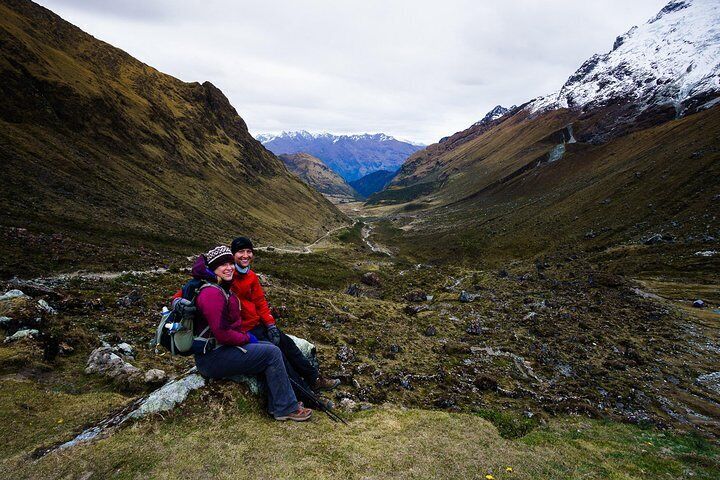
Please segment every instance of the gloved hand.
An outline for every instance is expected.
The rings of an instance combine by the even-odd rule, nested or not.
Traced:
[[[194,315],[197,309],[195,305],[188,299],[180,298],[174,302],[173,306],[173,310],[179,318],[183,318]]]
[[[273,324],[267,327],[267,334],[268,338],[274,345],[279,346],[280,340],[280,331],[277,327],[277,326]]]
[[[247,342],[251,344],[258,343],[258,339],[251,333],[248,332],[247,334],[249,338],[249,342]]]

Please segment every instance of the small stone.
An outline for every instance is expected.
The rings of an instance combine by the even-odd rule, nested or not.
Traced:
[[[4,343],[9,343],[17,341],[26,338],[38,336],[39,332],[37,329],[22,329],[24,330],[19,330],[12,335],[13,336],[7,337],[4,341]]]
[[[480,335],[482,334],[484,329],[483,330],[482,324],[478,321],[474,321],[470,323],[466,329],[466,333],[473,335]]]
[[[339,405],[340,408],[347,412],[352,412],[356,411],[358,407],[356,402],[355,401],[347,397],[340,400]]]
[[[402,350],[403,349],[399,346],[395,344],[391,344],[389,348],[390,352],[394,354],[400,353]]]
[[[351,348],[346,345],[342,345],[340,349],[337,354],[337,358],[342,362],[352,362],[355,358],[355,353],[352,348]]]
[[[407,305],[404,310],[405,313],[411,316],[417,315],[417,314],[422,311],[427,310],[430,308],[426,305]]]
[[[458,298],[460,302],[468,303],[474,301],[475,299],[478,295],[472,294],[469,293],[463,290],[460,294]]]
[[[85,373],[90,374],[96,373],[101,374],[118,381],[131,383],[142,378],[142,372],[136,367],[123,360],[121,357],[114,353],[112,348],[108,347],[100,347],[92,351],[88,359]]]
[[[362,294],[362,290],[361,289],[358,285],[353,283],[349,286],[348,287],[345,293],[352,296],[358,297]]]
[[[379,275],[375,272],[368,272],[363,275],[361,279],[362,283],[367,285],[376,287],[381,285],[381,280]]]
[[[706,374],[700,376],[696,379],[696,383],[715,392],[715,393],[720,394],[720,371]]]
[[[696,308],[704,308],[705,306],[705,302],[703,301],[704,300],[698,299],[693,302],[693,307]]]
[[[28,297],[22,291],[17,289],[13,289],[0,296],[0,301],[4,301],[9,300],[13,298],[24,297]]]
[[[662,242],[662,235],[658,234],[654,234],[642,241],[646,245],[652,245],[657,244]]]
[[[160,384],[165,382],[167,378],[167,374],[163,370],[157,369],[150,369],[145,373],[144,378],[145,383],[150,384]]]
[[[537,315],[537,313],[533,311],[529,313],[523,318],[524,321],[533,320]]]
[[[425,330],[424,335],[428,337],[436,336],[437,334],[437,330],[435,326],[431,325],[429,325]]]
[[[423,302],[427,300],[427,295],[424,291],[420,290],[414,290],[409,292],[404,295],[404,299],[409,302]]]
[[[43,311],[51,315],[56,315],[57,311],[47,303],[44,299],[40,299],[38,302],[38,308]]]
[[[4,327],[8,325],[12,320],[10,317],[4,316],[0,316],[0,327]]]
[[[128,307],[139,304],[143,302],[143,297],[136,289],[131,292],[116,302],[119,306],[127,308]]]

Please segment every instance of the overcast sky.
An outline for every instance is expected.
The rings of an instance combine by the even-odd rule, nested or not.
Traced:
[[[124,50],[144,62],[184,81],[211,81],[225,93],[254,134],[298,130],[338,133],[383,133],[426,144],[470,126],[495,105],[519,104],[556,90],[591,54],[610,51],[615,37],[655,15],[668,0],[492,0],[444,1],[398,0],[234,1],[208,0],[38,0],[42,4],[94,36]]]

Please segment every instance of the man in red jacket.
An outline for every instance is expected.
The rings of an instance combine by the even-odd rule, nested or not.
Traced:
[[[287,360],[286,367],[290,376],[297,381],[301,378],[309,386],[317,390],[329,390],[337,387],[341,382],[337,379],[331,379],[320,376],[318,368],[308,361],[293,341],[278,328],[268,306],[264,293],[257,276],[250,268],[254,255],[254,247],[250,239],[243,237],[238,237],[231,243],[231,250],[234,256],[236,269],[230,288],[241,302],[242,327],[244,331],[251,333],[260,340],[267,340],[278,346]]]

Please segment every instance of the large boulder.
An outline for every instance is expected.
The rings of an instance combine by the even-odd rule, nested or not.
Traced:
[[[169,382],[159,389],[155,391],[145,398],[137,409],[128,414],[127,418],[140,418],[150,414],[170,410],[185,400],[191,391],[205,386],[205,381],[202,376],[194,373],[183,378]]]
[[[4,339],[4,343],[9,343],[17,341],[22,339],[36,337],[40,332],[36,329],[23,329],[16,332],[11,336]]]
[[[85,373],[90,374],[100,374],[120,383],[127,384],[134,384],[143,381],[143,374],[141,370],[127,362],[119,355],[113,347],[102,346],[92,351],[87,362]]]

